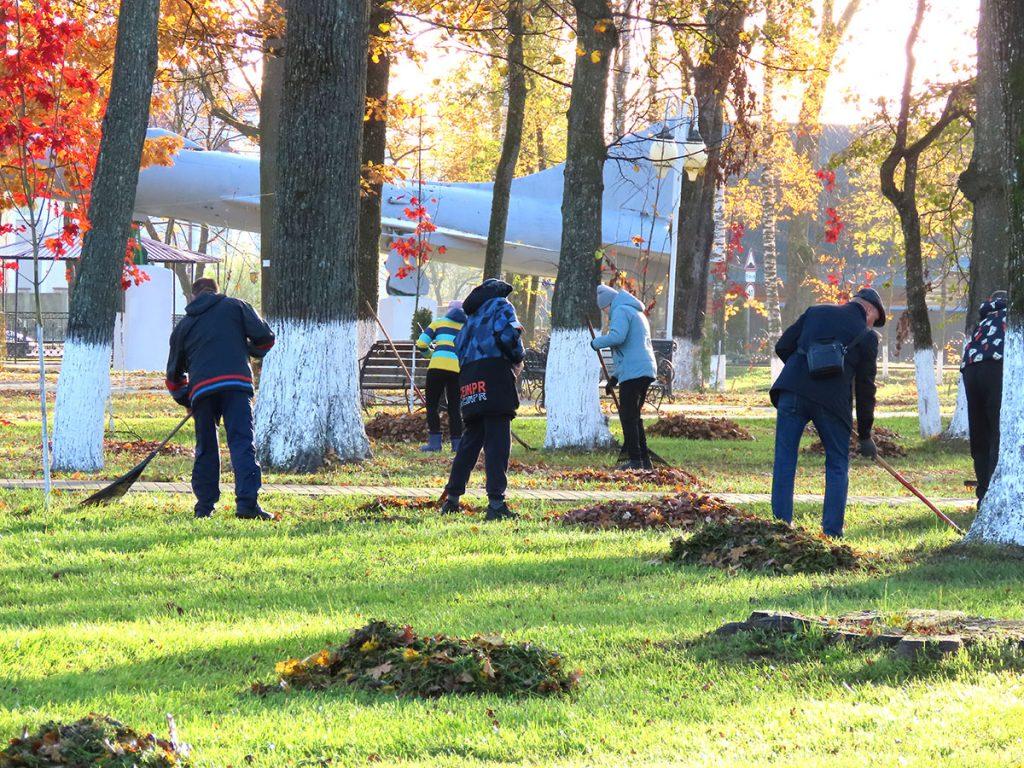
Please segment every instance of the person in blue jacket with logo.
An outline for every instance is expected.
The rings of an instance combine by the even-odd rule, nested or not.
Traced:
[[[641,413],[649,388],[657,376],[657,364],[651,340],[651,331],[643,303],[625,290],[619,290],[600,284],[597,288],[597,303],[600,310],[609,312],[609,325],[607,333],[592,340],[591,345],[595,350],[610,348],[612,352],[612,379],[608,384],[609,391],[617,384],[619,388],[619,414],[628,460],[616,468],[620,470],[653,469]]]
[[[471,473],[482,449],[485,454],[486,487],[488,498],[486,521],[517,517],[506,505],[507,473],[511,447],[511,421],[515,417],[519,402],[515,382],[522,369],[525,352],[521,338],[523,329],[508,298],[513,289],[511,285],[492,277],[473,289],[462,305],[467,318],[456,339],[455,346],[460,366],[460,400],[464,429],[445,490],[443,513],[457,513]]]

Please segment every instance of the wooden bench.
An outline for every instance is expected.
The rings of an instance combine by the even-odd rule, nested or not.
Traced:
[[[527,349],[524,364],[524,369],[519,382],[521,397],[533,400],[538,411],[544,411],[544,389],[547,349]],[[670,340],[653,340],[658,370],[657,378],[648,391],[646,403],[658,411],[666,397],[672,398],[672,389],[673,371],[671,359],[675,344]],[[610,349],[602,349],[601,353],[607,367],[612,370],[612,357]],[[607,382],[602,374],[600,384],[602,393]]]
[[[409,382],[406,370],[413,372],[413,359],[415,355],[415,382],[420,391],[424,392],[427,369],[429,361],[420,354],[412,341],[395,340],[394,344],[395,350],[386,340],[375,342],[360,363],[360,386],[364,396],[364,405],[368,401],[367,395],[379,392],[402,392],[401,400],[407,401],[409,397]],[[385,396],[378,398],[387,401],[398,401],[397,396],[389,398]],[[405,366],[404,369],[396,358],[395,349]]]

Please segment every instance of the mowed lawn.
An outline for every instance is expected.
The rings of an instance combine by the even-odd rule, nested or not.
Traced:
[[[658,563],[672,536],[665,533],[582,532],[549,520],[555,506],[519,505],[530,519],[497,525],[422,512],[392,523],[358,519],[355,500],[268,496],[265,506],[284,515],[278,524],[246,524],[224,516],[193,522],[185,497],[146,495],[107,509],[83,511],[64,495],[45,513],[34,493],[0,493],[0,734],[8,736],[48,718],[73,719],[95,710],[164,734],[164,713],[173,713],[200,766],[478,766],[491,765],[620,766],[624,765],[1003,766],[1024,762],[1024,686],[1019,655],[1002,664],[962,656],[942,662],[894,662],[883,651],[864,654],[836,647],[826,651],[760,655],[702,635],[759,607],[832,614],[861,609],[943,608],[996,616],[1024,618],[1021,560],[943,552],[954,539],[923,507],[851,508],[849,538],[855,546],[907,557],[881,572],[825,576],[760,576]],[[451,697],[425,702],[337,689],[257,698],[245,692],[251,682],[272,677],[275,661],[311,653],[373,618],[410,623],[419,633],[501,633],[559,650],[585,674],[578,693],[562,699]],[[804,504],[797,522],[815,526],[818,510]]]

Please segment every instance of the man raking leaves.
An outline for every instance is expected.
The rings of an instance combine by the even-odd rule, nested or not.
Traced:
[[[263,358],[274,344],[275,337],[268,325],[248,303],[219,293],[216,281],[202,277],[193,284],[191,301],[186,308],[186,316],[171,333],[166,385],[177,403],[191,410],[195,422],[196,448],[191,487],[196,497],[195,514],[197,518],[209,518],[219,498],[220,461],[217,428],[223,418],[235,478],[236,518],[270,520],[275,518],[260,508],[258,498],[261,482],[261,469],[255,458],[252,401],[254,390],[249,358]]]

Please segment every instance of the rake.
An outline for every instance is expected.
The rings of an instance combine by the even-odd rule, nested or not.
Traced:
[[[150,463],[166,445],[192,417],[191,410],[187,415],[178,423],[170,434],[155,448],[149,454],[146,458],[127,473],[117,479],[109,485],[93,494],[81,502],[79,506],[91,506],[107,504],[123,497],[139,478]]]
[[[879,456],[875,456],[874,461],[886,471],[903,486],[912,493],[928,507],[937,517],[949,526],[960,535],[964,535],[965,531],[955,522],[941,511],[901,474],[896,470],[887,462]]]

